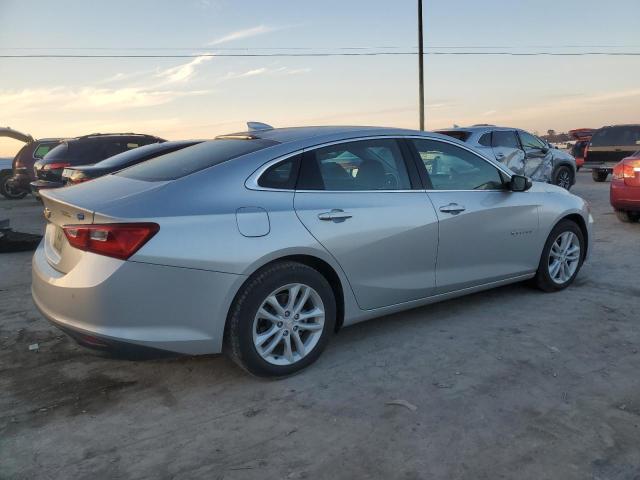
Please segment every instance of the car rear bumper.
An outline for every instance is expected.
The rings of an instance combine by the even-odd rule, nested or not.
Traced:
[[[221,351],[226,316],[236,290],[245,278],[241,275],[123,261],[86,252],[80,261],[70,272],[63,274],[48,264],[42,242],[34,254],[32,268],[32,294],[35,305],[45,318],[80,340],[88,337],[99,348],[104,344],[128,344],[186,354],[200,354],[217,353]]]
[[[584,168],[589,168],[599,170],[606,170],[610,173],[612,173],[614,166],[618,163],[617,161],[611,162],[594,162],[584,161],[583,165],[581,166]]]
[[[39,190],[46,189],[60,188],[64,186],[64,183],[61,181],[57,182],[45,180],[37,180],[30,183],[30,188],[33,193],[37,193]]]
[[[614,209],[629,211],[640,211],[640,187],[634,187],[626,185],[623,181],[613,179],[611,183],[610,190],[610,202]]]

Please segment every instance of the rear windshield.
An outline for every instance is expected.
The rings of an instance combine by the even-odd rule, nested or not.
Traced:
[[[98,163],[97,166],[104,168],[109,168],[123,166],[133,162],[143,161],[149,159],[165,154],[169,153],[194,145],[201,142],[195,142],[167,143],[158,143],[142,146],[110,157]]]
[[[455,131],[439,131],[435,133],[437,133],[449,136],[464,142],[468,139],[471,134],[471,132],[465,131],[461,131],[457,130]]]
[[[600,146],[625,146],[640,145],[640,126],[620,126],[618,127],[606,127],[599,130],[593,135],[591,142],[591,146],[597,147]]]
[[[277,144],[275,141],[263,139],[242,140],[238,139],[220,139],[202,143],[189,148],[170,153],[136,165],[117,173],[116,175],[139,180],[150,181],[163,181],[174,180],[221,163]]]

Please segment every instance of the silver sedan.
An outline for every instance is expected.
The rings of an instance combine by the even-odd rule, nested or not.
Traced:
[[[191,354],[219,353],[224,349],[242,367],[254,375],[279,376],[290,374],[316,361],[334,331],[360,321],[527,279],[548,293],[571,285],[590,249],[592,219],[586,202],[561,188],[519,176],[461,142],[445,136],[409,130],[362,127],[318,127],[273,129],[261,124],[255,130],[224,136],[163,156],[91,182],[42,194],[48,221],[45,237],[33,257],[33,300],[44,316],[83,344],[103,349],[124,344]]]

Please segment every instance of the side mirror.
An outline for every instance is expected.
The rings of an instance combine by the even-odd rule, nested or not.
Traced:
[[[549,147],[543,147],[540,149],[543,154],[547,154],[549,152],[551,148]]]
[[[514,192],[522,192],[526,191],[532,187],[532,181],[528,177],[520,175],[513,175],[509,183],[509,189]]]

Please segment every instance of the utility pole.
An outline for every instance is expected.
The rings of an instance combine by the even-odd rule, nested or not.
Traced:
[[[424,59],[423,42],[423,25],[422,4],[422,0],[418,0],[418,40],[419,74],[419,104],[420,126],[420,130],[424,131],[425,129],[424,95],[424,74],[423,63]]]

